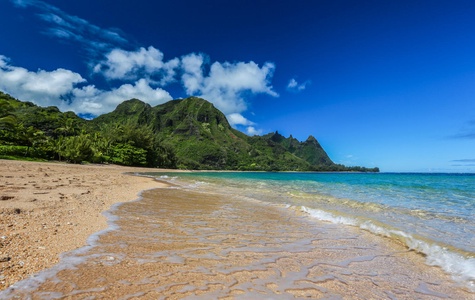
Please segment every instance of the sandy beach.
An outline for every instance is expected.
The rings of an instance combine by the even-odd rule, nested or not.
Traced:
[[[197,190],[183,186],[163,183],[150,178],[127,175],[126,172],[148,172],[156,170],[105,165],[75,165],[55,163],[38,163],[0,160],[0,292],[5,299],[180,299],[188,297],[206,299],[285,299],[294,298],[377,299],[432,299],[436,298],[471,299],[474,294],[451,280],[450,276],[435,266],[428,266],[421,255],[390,239],[381,238],[361,229],[324,222],[315,222],[308,215],[276,205],[245,198],[234,192],[203,188]],[[113,211],[115,230],[94,234],[107,228],[107,219],[101,214],[119,202],[128,202]],[[95,238],[90,247],[84,247],[92,234]],[[141,202],[133,202],[144,189]]]
[[[440,268],[427,266],[420,255],[388,239],[381,239],[367,232],[334,224],[313,222],[305,215],[284,208],[253,201],[238,201],[239,197],[225,196],[173,187],[154,189],[143,192],[141,201],[125,203],[112,213],[117,217],[113,224],[119,229],[103,232],[91,246],[64,254],[60,263],[28,280],[19,282],[0,296],[6,299],[291,299],[296,298],[335,299],[472,299],[473,295],[457,286]]]
[[[27,278],[41,270],[51,267],[58,262],[61,253],[85,246],[88,236],[107,227],[106,218],[101,214],[115,203],[135,200],[141,190],[159,187],[160,183],[149,178],[126,175],[125,172],[146,172],[152,169],[140,168],[133,168],[110,165],[76,165],[60,163],[47,163],[0,160],[0,291],[18,281]]]

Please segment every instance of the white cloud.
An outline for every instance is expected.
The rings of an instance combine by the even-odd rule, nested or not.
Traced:
[[[121,49],[114,49],[107,54],[105,60],[97,64],[94,68],[94,72],[103,74],[108,79],[135,79],[141,77],[151,78],[155,75],[160,76],[160,84],[165,84],[174,80],[175,70],[179,65],[179,61],[178,57],[167,62],[163,61],[164,56],[162,52],[152,46],[150,46],[146,49],[142,47],[135,51],[128,51]]]
[[[175,59],[165,63],[160,59],[164,56],[156,48],[142,49],[134,53],[123,51],[111,61],[109,71],[118,76],[126,76],[130,72],[134,73],[134,68],[145,67],[144,72],[150,72],[156,69],[161,70],[180,70],[182,74],[182,81],[186,91],[190,95],[194,94],[210,101],[227,116],[228,120],[232,126],[243,126],[248,134],[254,135],[261,132],[255,128],[255,123],[245,118],[241,113],[247,110],[247,104],[244,100],[244,96],[262,93],[277,97],[278,95],[272,88],[270,81],[274,68],[273,64],[267,63],[262,68],[253,62],[223,63],[215,62],[211,66],[207,76],[204,75],[204,66],[206,59],[202,54],[191,54],[184,57],[179,61]],[[98,115],[112,111],[122,101],[133,98],[137,98],[153,106],[164,103],[172,99],[171,95],[163,89],[152,87],[157,84],[151,78],[142,78],[130,83],[125,83],[116,88],[109,90],[103,90],[89,84],[80,74],[61,68],[51,71],[42,70],[30,71],[24,68],[11,65],[5,56],[0,55],[0,89],[19,99],[32,102],[42,106],[56,106],[63,111],[71,110],[77,113]],[[171,72],[166,71],[167,76],[173,79]],[[123,62],[122,67],[119,62]]]
[[[250,121],[238,113],[231,113],[233,114],[229,114],[226,116],[231,126],[240,125],[248,126],[249,125],[255,125],[255,123],[251,121]]]
[[[270,83],[275,67],[274,63],[266,63],[261,67],[252,61],[247,63],[243,62],[232,63],[226,62],[225,63],[215,62],[211,65],[208,75],[205,76],[204,71],[205,57],[201,54],[190,54],[182,58],[182,67],[183,71],[182,80],[183,84],[188,95],[194,95],[202,97],[211,102],[226,115],[243,112],[247,109],[247,105],[244,99],[244,95],[267,94],[277,98],[279,96],[273,89]]]
[[[23,68],[9,65],[5,57],[0,56],[0,88],[20,99],[34,102],[39,105],[55,105],[63,110],[70,109],[78,113],[90,113],[96,115],[110,111],[124,99],[138,98],[153,105],[159,104],[171,99],[170,93],[156,86],[163,86],[180,79],[187,95],[199,96],[210,101],[226,115],[233,126],[247,126],[248,134],[258,133],[254,123],[243,117],[242,113],[248,109],[247,99],[258,94],[264,94],[274,97],[279,96],[270,83],[276,66],[272,63],[268,62],[261,66],[252,61],[248,62],[211,62],[206,55],[193,53],[166,61],[162,52],[152,46],[139,48],[124,38],[120,30],[101,28],[79,17],[71,15],[42,0],[11,0],[16,6],[31,9],[46,25],[42,32],[57,39],[72,42],[88,54],[86,63],[91,67],[93,73],[103,75],[112,84],[121,86],[107,90],[102,90],[88,83],[80,74],[65,69],[29,71]],[[294,79],[296,90],[303,90],[308,82],[300,85]]]
[[[231,126],[235,127],[240,126],[244,126],[245,133],[251,136],[257,135],[261,135],[262,134],[262,130],[260,130],[256,129],[255,125],[257,125],[255,123],[245,118],[245,117],[238,113],[231,113],[233,114],[229,114],[226,116]]]
[[[8,64],[8,60],[9,60],[8,58],[2,55],[0,55],[0,68],[6,68]]]
[[[202,54],[198,54],[192,53],[181,58],[182,82],[187,94],[192,95],[199,96],[211,102],[226,115],[231,126],[247,126],[246,132],[251,135],[261,133],[254,127],[255,123],[243,117],[241,113],[247,110],[246,96],[251,96],[257,94],[267,94],[274,97],[280,96],[272,89],[271,80],[276,66],[272,63],[266,63],[261,67],[257,64],[253,62],[222,63],[218,62],[214,62],[210,67],[207,75],[205,75],[205,67],[207,58]]]
[[[240,62],[232,64],[227,62],[223,63],[216,62],[211,65],[210,74],[205,80],[204,84],[205,90],[228,90],[237,93],[248,90],[254,93],[265,93],[275,97],[279,96],[276,92],[272,90],[272,86],[269,86],[275,67],[274,63],[265,63],[263,67],[261,68],[255,63],[251,61],[250,63]]]
[[[257,135],[261,135],[262,134],[262,130],[258,130],[253,126],[248,126],[246,129],[246,133],[251,136]]]
[[[298,85],[297,81],[293,78],[292,78],[289,83],[287,87],[288,88],[294,88]]]
[[[141,79],[133,84],[124,84],[117,88],[109,91],[100,90],[91,85],[80,88],[76,88],[72,92],[74,96],[74,101],[69,105],[70,109],[76,112],[87,113],[98,115],[112,111],[116,106],[125,100],[136,98],[148,103],[153,106],[164,103],[172,99],[171,95],[165,90],[158,88],[152,88],[146,79]]]
[[[60,68],[50,72],[42,70],[33,72],[21,67],[17,67],[9,65],[6,56],[0,56],[0,88],[20,99],[34,102],[43,106],[56,105],[57,100],[71,92],[74,86],[85,81],[80,74]]]
[[[37,1],[35,0],[11,0],[11,2],[20,7],[27,7],[27,6],[31,5]]]
[[[300,84],[295,80],[297,79],[292,78],[289,82],[287,86],[287,90],[293,92],[299,92],[305,90],[306,88],[311,82],[310,80],[305,81],[304,83]]]
[[[18,7],[24,8],[31,7],[36,9],[38,17],[50,26],[42,32],[52,37],[70,41],[79,42],[79,45],[93,57],[96,57],[105,51],[115,48],[120,45],[126,45],[128,41],[116,30],[108,29],[99,27],[79,17],[70,15],[55,6],[40,0],[10,0]]]
[[[24,101],[30,101],[41,106],[49,106],[53,105],[59,107],[62,111],[71,110],[77,113],[89,113],[95,115],[106,113],[111,111],[119,104],[123,101],[132,98],[137,98],[154,106],[173,99],[168,92],[159,88],[153,88],[148,80],[144,79],[140,79],[133,84],[124,84],[115,89],[106,91],[98,89],[92,85],[88,85],[81,87],[77,86],[87,81],[77,73],[63,69],[59,69],[52,71],[39,70],[35,72],[30,71],[24,68],[9,65],[7,58],[0,55],[0,89],[11,95]]]
[[[159,80],[160,85],[165,85],[175,81],[176,70],[178,69],[180,65],[180,61],[177,57],[173,59],[164,63],[163,68],[162,67],[163,71],[160,73],[161,77],[160,82]]]
[[[202,70],[205,59],[202,54],[196,54],[192,53],[182,57],[181,62],[182,69],[183,73],[182,77],[182,81],[188,95],[192,95],[195,93],[199,93],[202,87],[203,81],[203,70]]]

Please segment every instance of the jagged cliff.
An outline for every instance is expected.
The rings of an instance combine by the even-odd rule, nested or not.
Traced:
[[[302,143],[294,139],[290,142],[284,137],[277,133],[261,136],[250,137],[232,128],[224,115],[209,102],[203,99],[194,97],[171,101],[159,106],[152,107],[136,99],[125,101],[112,112],[98,117],[91,122],[97,125],[108,123],[121,123],[132,122],[142,125],[149,125],[162,144],[173,149],[177,159],[177,166],[181,168],[200,169],[270,170],[311,170],[323,166],[330,166],[334,164],[314,137]]]
[[[38,153],[48,159],[76,157],[70,160],[75,162],[86,161],[119,163],[133,165],[142,165],[188,169],[264,170],[269,171],[347,171],[353,169],[334,164],[317,140],[312,135],[305,141],[301,142],[291,136],[287,138],[276,132],[261,136],[250,137],[231,127],[223,113],[206,100],[195,97],[170,101],[164,104],[153,107],[137,99],[126,100],[113,111],[89,121],[81,119],[71,112],[63,113],[54,107],[42,108],[30,103],[22,102],[0,93],[0,114],[13,116],[18,124],[31,131],[32,136],[44,136],[43,142],[35,144],[12,129],[0,126],[0,145],[31,147],[50,143],[49,149]],[[65,151],[64,147],[75,147],[83,150]],[[368,171],[361,167],[358,171]],[[77,151],[87,153],[82,155]]]

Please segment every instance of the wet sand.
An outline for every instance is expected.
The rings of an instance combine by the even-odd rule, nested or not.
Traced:
[[[107,227],[106,218],[101,214],[115,203],[135,200],[141,190],[157,187],[161,184],[149,178],[126,175],[123,172],[146,172],[154,169],[124,167],[108,165],[77,165],[57,163],[46,163],[0,160],[0,291],[18,281],[27,278],[43,269],[51,267],[57,263],[62,252],[69,251],[84,246],[89,235]]]
[[[473,295],[457,285],[440,268],[424,265],[424,258],[391,240],[378,237],[359,229],[314,221],[304,214],[277,206],[254,201],[245,201],[237,196],[213,194],[177,188],[161,188],[144,192],[142,201],[123,204],[112,214],[118,217],[114,224],[121,229],[109,231],[97,237],[95,246],[66,254],[61,264],[29,281],[22,282],[5,296],[38,299],[187,299],[281,299],[304,298],[349,299],[472,299]]]

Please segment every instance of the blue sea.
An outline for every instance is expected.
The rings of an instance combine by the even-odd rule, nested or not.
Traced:
[[[188,173],[161,174],[159,178],[169,180],[187,180],[190,186],[202,189],[217,190],[221,193],[236,194],[261,201],[281,204],[291,209],[301,210],[318,220],[358,227],[377,235],[394,239],[425,256],[427,264],[438,266],[451,275],[456,280],[464,282],[473,288],[475,284],[475,174],[405,173],[310,173],[278,172],[274,173],[256,172],[192,172]]]

